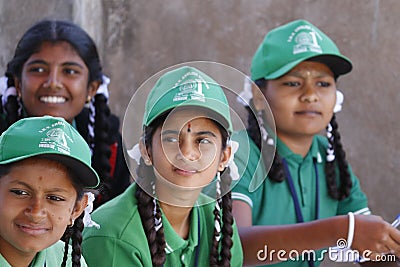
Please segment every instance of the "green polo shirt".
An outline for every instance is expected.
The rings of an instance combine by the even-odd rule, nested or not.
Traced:
[[[147,240],[141,221],[137,206],[137,201],[135,197],[136,184],[132,184],[124,193],[106,203],[93,212],[92,219],[101,225],[100,229],[94,228],[86,228],[83,233],[83,251],[87,262],[89,266],[107,267],[134,266],[152,266],[151,257]],[[198,266],[208,266],[214,229],[214,217],[213,213],[215,202],[212,202],[206,205],[196,206],[192,209],[189,236],[187,240],[182,239],[174,230],[163,214],[162,220],[164,228],[165,239],[167,244],[166,251],[167,258],[164,266],[195,266],[195,255],[198,247]],[[236,225],[233,225],[233,246],[231,250],[232,255],[231,266],[242,266],[243,258],[240,240],[237,230]],[[200,230],[200,240],[197,238]],[[201,195],[200,198],[206,197]]]
[[[349,166],[349,169],[353,185],[351,191],[350,196],[341,201],[334,200],[328,194],[324,168],[326,163],[326,150],[328,143],[326,138],[322,136],[316,136],[313,140],[311,147],[308,153],[304,158],[301,156],[292,152],[285,144],[278,139],[277,142],[277,152],[281,157],[286,159],[288,166],[300,204],[302,214],[305,221],[311,221],[316,219],[316,193],[318,190],[319,196],[319,219],[346,214],[351,211],[358,213],[369,213],[366,196],[362,191],[360,187],[359,181]],[[265,166],[256,164],[259,158],[260,152],[257,146],[252,141],[250,154],[241,153],[240,149],[235,155],[235,161],[238,166],[240,174],[244,169],[243,175],[238,183],[233,189],[232,199],[244,201],[252,207],[252,217],[253,225],[275,225],[292,224],[297,223],[293,199],[286,179],[284,182],[274,182],[267,178],[263,180],[266,175]],[[283,262],[273,266],[308,266],[306,262],[302,265],[298,262]],[[248,138],[246,133],[243,131],[235,135],[233,139],[238,141],[247,140]],[[317,191],[316,184],[316,174],[314,163],[315,162],[317,168],[319,185]],[[261,250],[264,244],[261,244]]]
[[[37,253],[37,255],[29,266],[30,267],[41,267],[48,266],[46,267],[55,266],[61,266],[63,260],[64,252],[64,247],[65,243],[59,240],[58,242],[47,248]],[[1,254],[0,255],[0,267],[12,267]],[[71,257],[72,248],[70,245],[69,250],[69,255],[65,266],[72,266]],[[81,256],[81,267],[87,267],[85,260]]]

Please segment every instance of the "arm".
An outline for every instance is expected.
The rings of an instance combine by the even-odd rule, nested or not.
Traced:
[[[251,226],[251,209],[246,203],[237,200],[233,202],[233,212],[238,226],[244,254],[244,265],[255,265],[266,264],[266,261],[260,261],[257,254],[267,246],[269,252],[273,251],[283,250],[287,251],[296,250],[300,252],[304,250],[315,250],[337,245],[335,244],[340,238],[347,239],[348,229],[348,215],[337,216],[305,223],[287,225],[271,226]],[[388,253],[390,249],[395,255],[400,256],[400,232],[393,227],[378,216],[370,215],[357,215],[355,218],[355,231],[352,248],[361,251],[370,250],[374,252],[371,258],[378,253]],[[267,263],[275,262],[280,259],[274,253],[272,259],[267,258]]]

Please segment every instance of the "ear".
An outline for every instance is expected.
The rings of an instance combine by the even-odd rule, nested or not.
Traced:
[[[14,80],[14,87],[15,87],[17,92],[17,96],[21,96],[22,95],[21,92],[21,83],[19,79],[15,77]]]
[[[144,142],[144,138],[142,136],[139,141],[139,145],[141,156],[142,157],[144,161],[147,166],[151,166],[152,164],[151,155],[148,150]]]
[[[221,158],[218,168],[218,171],[223,171],[227,165],[231,156],[232,151],[231,146],[227,146],[225,150],[222,151]]]
[[[71,215],[71,219],[75,220],[77,218],[80,216],[86,207],[88,203],[88,198],[87,194],[84,194],[81,200],[77,201],[75,205],[74,209]]]
[[[264,95],[259,87],[253,83],[252,82],[252,87],[253,103],[256,110],[259,111],[263,110],[267,108],[267,102]]]
[[[93,98],[96,93],[101,83],[99,82],[101,81],[94,81],[90,82],[90,83],[88,87],[88,97]]]

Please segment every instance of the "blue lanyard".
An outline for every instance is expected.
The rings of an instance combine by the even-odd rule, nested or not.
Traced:
[[[301,211],[300,204],[294,185],[293,179],[290,173],[286,160],[283,158],[282,160],[284,167],[286,178],[294,204],[297,221],[297,223],[301,223],[304,222],[304,219]],[[316,221],[319,217],[319,178],[317,166],[317,165],[314,159],[313,163],[316,175],[316,208],[315,213]],[[309,267],[315,267],[314,262],[310,260],[308,263]]]

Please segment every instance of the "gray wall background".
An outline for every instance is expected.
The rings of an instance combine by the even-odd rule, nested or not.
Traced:
[[[72,20],[87,30],[97,43],[101,55],[105,73],[111,78],[110,88],[111,92],[110,103],[112,111],[122,119],[129,100],[136,90],[147,78],[166,67],[187,61],[206,60],[224,63],[248,74],[252,55],[268,30],[276,26],[298,18],[307,19],[321,29],[335,41],[342,52],[352,60],[354,68],[351,74],[339,78],[338,87],[346,94],[343,109],[338,116],[339,125],[348,158],[369,199],[371,210],[390,222],[400,211],[397,199],[400,195],[397,187],[399,180],[400,153],[398,149],[400,142],[398,138],[400,132],[398,120],[400,108],[399,79],[400,55],[399,34],[400,18],[400,0],[227,0],[223,1],[201,0],[148,0],[12,0],[0,0],[0,74],[4,73],[5,67],[13,54],[17,41],[31,24],[43,18],[55,18]]]

